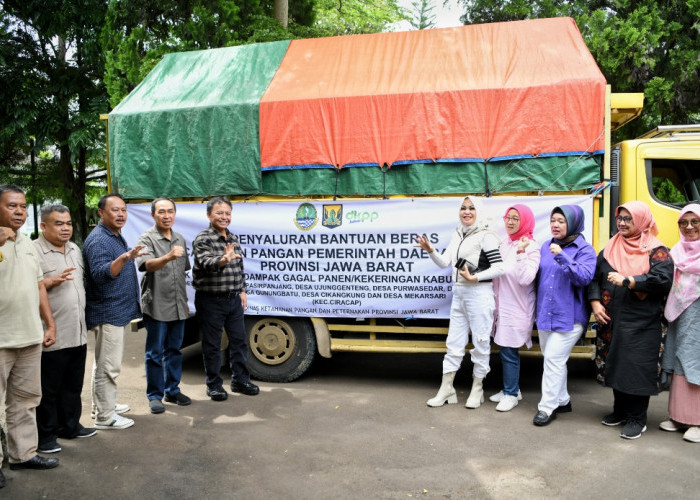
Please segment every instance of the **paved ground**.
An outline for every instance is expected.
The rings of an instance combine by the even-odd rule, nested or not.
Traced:
[[[50,471],[12,471],[3,466],[8,482],[0,497],[29,499],[58,498],[382,498],[697,498],[700,487],[700,444],[685,443],[679,435],[658,430],[657,425],[666,415],[667,393],[653,399],[649,415],[650,428],[641,439],[630,441],[619,438],[619,428],[606,428],[598,420],[611,409],[612,393],[593,382],[591,361],[572,361],[570,383],[574,413],[562,415],[548,427],[536,428],[531,423],[539,396],[540,360],[524,360],[523,402],[510,413],[498,413],[490,401],[476,411],[463,408],[470,382],[466,369],[456,379],[461,404],[432,409],[424,404],[438,390],[441,356],[341,354],[318,363],[310,374],[292,384],[261,384],[261,394],[255,397],[237,395],[217,404],[205,397],[199,348],[187,348],[182,389],[195,400],[190,407],[167,406],[166,414],[150,415],[144,392],[143,333],[129,333],[118,401],[131,404],[135,427],[120,431],[101,431],[94,438],[61,442],[60,467]],[[500,365],[494,361],[494,370],[487,380],[487,395],[498,391]],[[86,391],[82,424],[91,425]]]

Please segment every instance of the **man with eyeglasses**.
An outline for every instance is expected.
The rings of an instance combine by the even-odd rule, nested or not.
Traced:
[[[247,305],[246,285],[241,250],[237,237],[227,229],[231,221],[232,205],[228,199],[221,197],[214,197],[207,204],[207,216],[210,222],[209,227],[198,234],[193,243],[194,256],[193,277],[193,285],[195,289],[195,307],[202,337],[202,351],[206,375],[207,395],[214,401],[225,401],[228,396],[219,373],[221,366],[221,355],[220,351],[222,328],[225,329],[228,339],[228,350],[231,373],[231,391],[253,396],[259,393],[259,387],[250,381],[250,375],[246,365],[248,349],[243,315]]]
[[[151,215],[156,223],[139,237],[139,243],[145,245],[145,254],[136,259],[139,270],[143,272],[141,300],[145,327],[147,332],[145,350],[146,391],[151,413],[159,414],[165,411],[162,400],[182,406],[191,405],[191,399],[180,391],[179,387],[182,373],[182,354],[181,349],[188,312],[186,286],[186,272],[191,268],[184,236],[172,229],[176,218],[176,205],[171,198],[156,198],[151,205]]]
[[[42,233],[34,243],[40,260],[45,285],[57,328],[56,344],[43,348],[41,363],[42,399],[37,411],[37,424],[39,436],[38,451],[42,453],[54,453],[62,451],[57,438],[69,439],[90,437],[96,435],[96,428],[84,428],[80,423],[82,404],[81,398],[87,353],[87,329],[85,321],[85,310],[84,265],[80,248],[70,240],[73,233],[72,219],[69,209],[63,205],[57,204],[41,207],[41,226]]]

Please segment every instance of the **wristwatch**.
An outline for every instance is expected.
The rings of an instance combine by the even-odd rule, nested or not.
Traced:
[[[630,283],[630,279],[627,277],[625,277],[622,282],[622,286],[625,287],[629,287]]]

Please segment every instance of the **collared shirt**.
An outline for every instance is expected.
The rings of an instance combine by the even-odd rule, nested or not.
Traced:
[[[38,282],[43,278],[36,250],[30,239],[18,232],[15,240],[7,240],[4,245],[0,246],[0,287],[0,349],[10,349],[21,348],[42,343],[43,339],[43,332],[41,320],[39,313],[39,293]]]
[[[82,254],[78,246],[70,241],[65,244],[65,253],[58,249],[42,235],[34,242],[38,254],[44,278],[60,275],[65,269],[74,267],[73,279],[65,281],[47,290],[50,304],[56,326],[56,342],[52,346],[43,348],[44,352],[80,346],[87,343],[87,329],[85,321],[85,307],[86,301],[84,281],[84,266]]]
[[[138,243],[146,246],[147,254],[137,258],[136,262],[139,270],[144,273],[141,282],[141,300],[143,313],[159,321],[171,321],[188,319],[186,284],[186,271],[191,268],[186,241],[183,236],[175,231],[171,231],[171,240],[164,236],[155,225],[141,235]],[[145,265],[148,260],[161,257],[169,253],[176,246],[180,246],[185,250],[184,254],[175,260],[167,262],[163,268],[153,272],[147,272]]]
[[[536,321],[538,329],[546,331],[569,332],[573,330],[574,324],[582,324],[586,329],[590,316],[589,305],[586,294],[586,287],[591,281],[594,275],[597,257],[594,248],[580,236],[570,244],[565,246],[556,257],[549,250],[551,240],[546,241],[541,248],[537,292],[537,312]]]
[[[88,330],[105,323],[117,326],[126,326],[131,320],[141,317],[139,302],[139,289],[135,265],[131,261],[126,263],[118,276],[113,277],[110,268],[112,262],[119,256],[128,251],[128,246],[121,234],[115,234],[100,222],[85,240],[83,251],[86,273],[86,322]]]
[[[226,237],[222,236],[211,227],[209,227],[198,234],[193,243],[194,258],[193,277],[193,286],[198,291],[218,293],[229,292],[246,292],[246,286],[242,259],[234,259],[221,269],[219,262],[225,253],[226,244],[233,244],[236,253],[240,255],[241,251],[237,236],[226,229]]]
[[[500,250],[506,271],[503,275],[494,279],[493,286],[498,314],[498,318],[494,340],[498,346],[518,348],[525,344],[529,349],[532,345],[532,330],[534,321],[536,300],[535,281],[539,267],[540,257],[540,249],[532,240],[523,253],[518,253],[519,240],[512,241],[508,236],[500,245]]]

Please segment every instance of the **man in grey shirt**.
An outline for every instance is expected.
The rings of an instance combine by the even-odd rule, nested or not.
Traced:
[[[188,255],[186,242],[182,235],[172,230],[176,214],[176,205],[170,198],[158,198],[151,203],[151,214],[156,224],[139,237],[139,244],[145,246],[145,254],[137,258],[138,269],[144,273],[141,280],[143,318],[147,333],[145,348],[145,366],[147,385],[147,396],[151,413],[157,414],[166,411],[162,400],[182,406],[188,406],[192,400],[182,393],[179,387],[182,371],[182,356],[181,349],[188,312],[186,289],[186,272],[191,267]]]
[[[68,439],[90,437],[96,435],[96,428],[84,428],[80,423],[82,407],[81,395],[85,371],[87,348],[87,331],[85,317],[84,263],[80,248],[70,240],[73,230],[71,215],[67,207],[58,204],[41,207],[41,224],[42,234],[34,242],[39,258],[51,308],[57,328],[56,344],[42,348],[41,367],[42,397],[37,412],[37,423],[39,439],[38,451],[42,453],[54,453],[62,451],[56,437]]]

